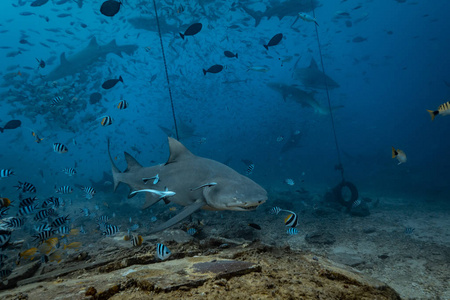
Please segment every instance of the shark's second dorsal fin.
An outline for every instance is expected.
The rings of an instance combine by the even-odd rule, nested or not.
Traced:
[[[95,37],[93,37],[90,41],[88,47],[98,47],[98,45],[97,41]]]
[[[167,162],[166,161],[166,165],[174,162],[179,161],[184,158],[190,157],[194,156],[185,146],[175,139],[170,137],[168,137],[169,144],[170,156]]]
[[[68,60],[66,59],[65,52],[63,52],[62,54],[61,52],[60,59],[60,63],[61,67],[62,65],[66,65],[69,64]]]
[[[128,153],[126,152],[124,152],[125,157],[127,164],[127,168],[124,172],[135,171],[139,169],[142,168],[142,165],[137,162],[137,160]]]
[[[311,58],[311,61],[309,67],[311,69],[318,69],[318,67],[317,63],[314,58]]]

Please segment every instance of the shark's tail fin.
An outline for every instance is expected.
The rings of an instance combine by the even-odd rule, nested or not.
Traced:
[[[107,141],[108,147],[108,154],[110,161],[112,169],[113,180],[114,184],[114,191],[116,191],[117,187],[120,182],[119,178],[118,180],[118,175],[121,174],[121,173],[115,164],[111,156],[110,149],[110,140],[109,137]]]

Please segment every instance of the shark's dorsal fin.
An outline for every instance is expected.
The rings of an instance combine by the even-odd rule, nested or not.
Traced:
[[[194,156],[185,146],[175,139],[168,136],[170,154],[169,158],[165,165],[176,162],[189,157],[193,157]]]
[[[317,63],[314,58],[311,58],[311,61],[309,67],[311,69],[318,69],[318,67]]]
[[[142,168],[142,165],[137,162],[137,160],[128,153],[126,152],[124,152],[125,157],[127,164],[127,168],[124,172],[136,171],[137,170]]]
[[[65,52],[63,52],[62,54],[61,52],[60,59],[60,64],[61,66],[69,64],[68,60],[66,59]]]
[[[88,47],[98,47],[98,45],[97,41],[95,37],[93,37],[90,41]]]

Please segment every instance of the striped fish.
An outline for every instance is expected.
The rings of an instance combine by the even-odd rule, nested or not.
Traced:
[[[70,233],[71,229],[69,226],[61,226],[61,228],[60,226],[56,232],[59,234],[64,235],[68,235]]]
[[[351,207],[351,209],[355,209],[357,207],[361,204],[361,199],[358,198],[358,199],[354,201]]]
[[[81,188],[84,193],[85,193],[85,197],[88,199],[92,199],[96,192],[94,188],[90,187],[83,187]]]
[[[0,217],[2,217],[6,216],[9,209],[9,207],[1,207],[0,210]]]
[[[23,182],[23,183],[19,181],[18,184],[18,186],[14,186],[18,189],[16,190],[22,190],[20,191],[24,192],[36,193],[36,187],[32,184],[27,182]]]
[[[1,248],[7,245],[11,237],[11,231],[5,230],[0,230],[0,248]]]
[[[6,281],[4,280],[12,274],[12,270],[10,269],[3,269],[5,270],[1,270],[0,273],[0,278],[6,282]]]
[[[63,97],[59,96],[54,97],[51,101],[51,102],[50,106],[53,107],[60,103],[63,99]]]
[[[42,231],[37,234],[38,235],[31,236],[35,238],[34,240],[38,240],[42,242],[46,240],[52,236],[55,232],[56,231],[50,230],[46,230],[48,231]]]
[[[165,260],[166,259],[171,255],[171,251],[163,244],[158,243],[156,247],[156,257],[161,260]]]
[[[53,197],[49,197],[43,202],[42,206],[43,208],[48,207],[53,207],[57,208],[62,205],[63,202],[61,198]]]
[[[52,222],[50,226],[53,228],[59,227],[65,224],[69,220],[69,215],[65,216],[59,217]]]
[[[47,223],[39,225],[38,225],[33,228],[39,233],[44,231],[48,231],[52,229]]]
[[[8,169],[1,169],[0,172],[0,178],[4,178],[8,177],[15,174],[14,173],[12,170]]]
[[[24,224],[24,219],[15,217],[12,218],[8,220],[5,220],[4,223],[8,228],[15,229],[22,227]]]
[[[102,232],[102,235],[109,236],[115,235],[115,234],[119,232],[119,227],[115,225],[108,225],[108,226],[105,231]]]
[[[133,236],[132,241],[132,243],[133,247],[137,247],[142,245],[143,241],[143,239],[141,235],[136,235],[138,236]]]
[[[290,227],[296,227],[298,224],[298,218],[297,214],[293,213],[291,213],[286,217],[284,221],[285,221],[285,226]]]
[[[408,235],[410,235],[414,233],[415,228],[411,227],[407,227],[406,229],[405,227],[404,233]]]
[[[246,175],[250,175],[252,174],[255,167],[255,165],[253,164],[249,164],[246,171]]]
[[[73,188],[70,186],[63,186],[59,187],[56,191],[56,193],[63,194],[69,194],[73,192]]]
[[[278,213],[282,211],[282,209],[281,208],[276,206],[277,207],[274,207],[269,210],[269,214],[278,215]]]
[[[21,200],[19,204],[19,208],[25,206],[29,206],[33,204],[34,204],[34,203],[37,199],[37,197],[35,196],[33,197],[26,198],[22,200]]]
[[[437,110],[433,111],[431,110],[427,110],[429,113],[431,117],[432,122],[436,116],[439,115],[445,116],[450,114],[450,101],[449,101],[445,103],[444,103],[439,106]]]
[[[101,216],[97,219],[98,224],[99,223],[104,223],[108,222],[109,218],[108,216],[104,215],[103,215]]]
[[[29,206],[25,206],[20,208],[17,214],[17,216],[24,216],[28,215],[32,213],[34,213],[35,209],[36,211],[38,207],[37,205],[31,205]]]
[[[53,151],[57,153],[61,153],[60,154],[68,152],[68,149],[64,144],[60,143],[54,143],[53,146]]]
[[[128,102],[126,100],[122,100],[118,103],[117,108],[121,110],[129,108],[128,107]]]
[[[69,176],[73,176],[77,174],[76,170],[73,168],[65,168],[61,171],[64,173]]]
[[[296,235],[298,234],[298,230],[295,228],[290,228],[287,230],[287,234],[290,235]]]
[[[194,228],[189,228],[187,231],[188,234],[192,236],[194,236],[197,232],[198,231]]]
[[[113,121],[112,117],[108,116],[104,116],[103,118],[102,116],[101,125],[104,126],[108,126],[112,124],[113,122]]]

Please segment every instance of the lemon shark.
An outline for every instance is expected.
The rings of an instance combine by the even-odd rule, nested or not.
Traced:
[[[93,37],[86,48],[68,58],[67,59],[64,51],[60,57],[60,64],[43,78],[46,81],[52,81],[86,71],[91,65],[100,60],[105,58],[107,54],[112,53],[122,57],[122,52],[126,53],[130,55],[139,48],[137,45],[126,45],[118,46],[115,40],[113,40],[109,43],[105,45],[99,45],[95,37]]]
[[[159,232],[179,222],[199,209],[211,210],[252,211],[267,200],[267,191],[247,177],[240,174],[229,167],[216,161],[194,155],[182,144],[175,139],[168,137],[170,155],[168,161],[164,164],[148,167],[144,167],[128,153],[124,152],[127,168],[124,172],[120,172],[113,162],[108,145],[108,153],[111,164],[115,191],[120,182],[127,184],[131,190],[130,196],[139,192],[146,192],[146,202],[142,208],[144,209],[163,199],[166,203],[171,202],[185,207],[177,215],[153,229],[150,233]],[[149,180],[157,177],[157,180]]]

